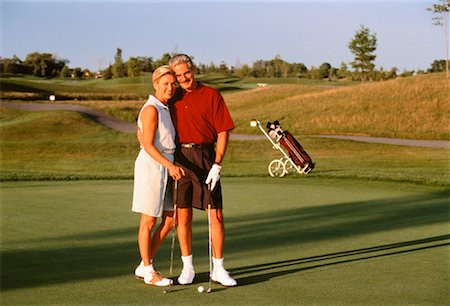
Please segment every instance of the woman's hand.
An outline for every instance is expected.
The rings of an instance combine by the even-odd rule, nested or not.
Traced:
[[[185,172],[183,168],[173,164],[168,168],[169,174],[174,180],[178,180],[185,176]]]

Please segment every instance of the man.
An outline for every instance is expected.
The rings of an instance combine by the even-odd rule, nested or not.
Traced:
[[[181,251],[183,266],[182,272],[178,279],[179,284],[192,284],[195,274],[192,252],[192,225],[193,207],[207,212],[209,203],[211,206],[212,249],[213,265],[212,280],[227,286],[234,286],[238,283],[226,271],[223,264],[224,224],[222,209],[222,195],[220,181],[220,172],[223,159],[228,145],[229,133],[234,127],[233,122],[223,99],[219,92],[196,81],[194,74],[194,66],[188,55],[180,54],[173,57],[169,62],[180,85],[171,105],[172,118],[177,134],[178,143],[175,158],[176,163],[184,169],[186,174],[178,183],[178,238]]]

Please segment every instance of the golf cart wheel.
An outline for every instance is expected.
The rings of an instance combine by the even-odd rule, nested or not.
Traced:
[[[288,159],[284,161],[284,165],[286,174],[290,173],[291,172],[295,172],[296,170],[292,164],[292,162]]]
[[[270,176],[274,177],[278,176],[279,177],[283,177],[286,173],[286,169],[283,161],[279,160],[280,159],[275,159],[269,164],[268,169]]]

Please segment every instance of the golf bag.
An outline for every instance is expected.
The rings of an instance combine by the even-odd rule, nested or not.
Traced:
[[[303,148],[299,142],[293,137],[291,133],[282,129],[278,121],[274,121],[273,123],[269,122],[267,123],[268,133],[275,142],[279,142],[284,148],[288,150],[289,156],[296,165],[302,168],[304,173],[308,173],[311,172],[315,165],[312,161],[311,157],[308,154]]]

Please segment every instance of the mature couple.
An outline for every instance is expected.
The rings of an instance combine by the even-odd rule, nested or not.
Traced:
[[[155,70],[152,76],[152,81],[155,92],[142,107],[138,119],[138,137],[141,144],[141,149],[135,163],[135,174],[132,210],[141,214],[138,236],[138,240],[141,262],[134,272],[136,276],[143,279],[146,284],[161,286],[168,286],[173,281],[162,276],[153,266],[153,258],[158,248],[172,228],[174,214],[169,176],[178,181],[177,196],[177,229],[183,267],[178,283],[184,285],[193,283],[195,275],[192,253],[192,207],[206,211],[211,203],[212,254],[213,262],[212,280],[227,286],[234,286],[238,283],[226,272],[223,263],[224,226],[222,208],[222,197],[220,179],[221,165],[228,145],[229,131],[233,129],[234,125],[223,99],[219,92],[196,81],[194,74],[194,66],[188,55],[180,54],[173,57],[166,66],[162,66]],[[156,225],[158,217],[162,217],[162,222],[152,235],[152,230]]]

